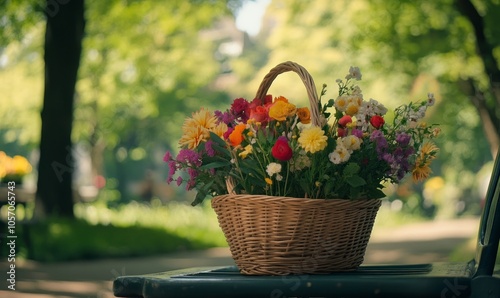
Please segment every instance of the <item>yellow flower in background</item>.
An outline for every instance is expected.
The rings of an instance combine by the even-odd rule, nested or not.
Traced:
[[[307,152],[314,153],[323,150],[327,146],[327,142],[328,138],[324,135],[324,131],[320,127],[315,126],[308,128],[306,128],[300,133],[300,137],[298,138],[298,142],[303,149]]]
[[[431,142],[426,142],[422,147],[420,153],[417,157],[414,167],[412,171],[412,176],[414,181],[417,182],[427,179],[432,172],[430,166],[431,160],[435,159],[436,155],[439,150],[435,144]]]
[[[8,156],[4,151],[0,151],[0,178],[9,177],[9,176],[22,177],[32,172],[32,167],[28,160],[24,156],[16,155],[13,157]]]
[[[287,117],[294,115],[296,112],[296,106],[287,102],[283,101],[279,100],[281,101],[277,101],[270,107],[269,112],[269,117],[276,120],[281,121],[285,121]]]
[[[13,173],[17,175],[23,176],[30,173],[32,171],[32,167],[26,158],[22,156],[18,155],[17,155],[12,158],[13,163]]]

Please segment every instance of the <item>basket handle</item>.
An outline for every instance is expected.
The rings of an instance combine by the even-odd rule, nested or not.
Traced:
[[[298,74],[304,84],[307,91],[308,96],[310,105],[311,119],[313,124],[321,127],[321,121],[319,109],[319,100],[316,89],[314,81],[312,77],[306,69],[300,65],[296,63],[291,61],[287,61],[279,64],[270,70],[268,74],[264,78],[260,85],[258,90],[256,94],[256,98],[260,99],[264,99],[271,85],[274,80],[279,74],[284,73],[289,71],[293,71]]]

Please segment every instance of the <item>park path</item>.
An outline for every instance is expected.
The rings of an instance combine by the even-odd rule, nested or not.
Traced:
[[[0,281],[0,297],[25,298],[64,298],[68,297],[87,298],[109,298],[114,297],[112,293],[112,280],[119,276],[152,273],[191,267],[233,265],[228,248],[215,248],[201,251],[182,252],[159,256],[121,259],[112,259],[55,263],[41,263],[30,261],[19,261],[16,265],[16,292],[6,290],[6,277]],[[450,253],[476,235],[479,222],[477,218],[470,218],[446,221],[434,221],[407,225],[392,229],[375,227],[364,259],[366,264],[382,263],[387,264],[401,264],[443,262],[447,261]],[[7,263],[0,261],[0,268],[7,268]]]

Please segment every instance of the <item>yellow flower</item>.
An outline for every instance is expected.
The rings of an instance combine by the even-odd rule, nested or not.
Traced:
[[[327,145],[327,136],[324,135],[324,131],[320,127],[314,126],[313,127],[305,128],[301,133],[299,139],[298,137],[298,142],[303,149],[307,152],[314,153],[323,150]]]
[[[346,108],[345,113],[351,116],[352,116],[358,113],[359,109],[359,105],[353,102],[352,102],[348,104]]]
[[[420,157],[419,155],[420,160],[425,161],[432,161],[436,156],[439,149],[434,143],[430,142],[425,142],[427,143],[424,143],[420,151]],[[417,161],[418,163],[418,158]]]
[[[239,153],[239,156],[243,158],[241,159],[244,159],[250,154],[253,152],[253,148],[252,145],[247,145],[242,152]]]
[[[429,166],[429,163],[417,163],[412,171],[412,173],[413,181],[417,182],[422,181],[429,177],[429,176],[432,172]]]
[[[23,176],[28,174],[32,171],[32,167],[26,158],[22,156],[18,155],[17,155],[12,158],[13,165],[13,174]]]
[[[192,114],[192,118],[196,124],[200,126],[205,128],[210,129],[216,126],[217,119],[216,118],[213,114],[213,113],[209,111],[202,108],[202,109]]]
[[[179,142],[180,145],[192,149],[196,148],[202,141],[204,142],[208,140],[209,136],[209,130],[215,129],[217,120],[213,113],[208,111],[204,109],[202,109],[193,113],[191,118],[187,118],[184,122],[182,128],[183,134]],[[225,131],[219,135],[219,133],[224,127],[217,127],[217,135],[222,136]],[[227,125],[226,128],[227,131]]]
[[[275,97],[274,102],[276,102],[280,101],[288,103],[289,102],[287,98],[283,96],[277,96],[279,97]]]
[[[270,107],[269,112],[269,117],[279,121],[285,121],[287,117],[294,115],[295,115],[296,111],[296,106],[287,102],[280,100],[278,101],[277,101]]]
[[[199,126],[190,126],[192,127],[185,126],[187,127],[183,127],[184,134],[182,136],[179,141],[179,145],[182,147],[186,147],[189,149],[194,149],[203,141],[204,141],[208,140],[209,136],[209,132],[206,128]]]
[[[220,122],[220,123],[216,125],[211,129],[209,130],[211,131],[220,137],[223,138],[224,133],[226,132],[228,128],[226,124],[222,122]]]
[[[426,142],[422,147],[420,153],[417,157],[415,164],[415,166],[412,171],[412,176],[414,181],[417,182],[424,180],[429,177],[432,172],[430,166],[431,160],[435,159],[436,155],[439,150],[437,146],[431,142]]]
[[[272,180],[268,177],[267,178],[266,176],[265,181],[268,185],[272,185],[273,184]]]

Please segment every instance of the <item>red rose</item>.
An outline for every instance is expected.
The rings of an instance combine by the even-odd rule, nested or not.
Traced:
[[[279,137],[275,144],[272,148],[272,153],[273,157],[280,161],[287,161],[291,159],[293,155],[292,149],[291,148],[288,143],[287,139],[283,136],[282,136],[280,137]]]
[[[348,115],[345,115],[339,119],[339,125],[343,127],[345,127],[347,124],[352,123],[352,117]]]
[[[381,128],[385,122],[385,121],[382,116],[376,115],[375,115],[371,117],[370,122],[373,127],[377,129]]]
[[[251,110],[249,119],[251,119],[255,121],[255,122],[259,122],[263,125],[264,125],[268,122],[269,118],[268,113],[268,109],[262,106],[258,106]]]

